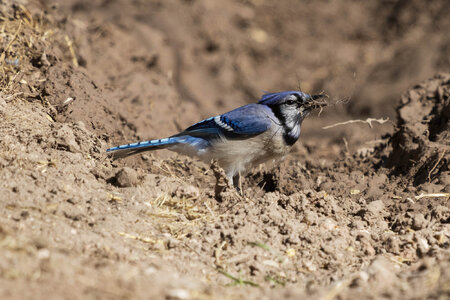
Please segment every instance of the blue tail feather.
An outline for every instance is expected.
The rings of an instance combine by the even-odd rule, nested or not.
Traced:
[[[168,138],[158,139],[122,145],[110,148],[105,151],[108,152],[112,152],[114,158],[120,158],[139,153],[140,152],[160,149],[165,148],[171,145],[179,143],[179,137],[170,137]]]
[[[178,142],[178,138],[174,138],[170,138],[158,139],[140,142],[128,144],[126,144],[115,147],[110,148],[105,151],[109,152],[118,150],[137,149],[147,147],[159,147],[161,146],[173,144]]]

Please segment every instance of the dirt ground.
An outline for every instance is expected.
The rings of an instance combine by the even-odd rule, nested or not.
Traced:
[[[0,299],[428,299],[450,299],[450,34],[450,1],[379,1],[153,0],[64,0],[7,0],[0,4]],[[104,151],[118,144],[169,136],[197,121],[258,100],[263,92],[299,89],[308,92],[325,92],[335,104],[303,122],[301,138],[285,161],[254,168],[243,180],[243,196],[226,194],[220,202],[215,195],[215,174],[209,165],[165,151],[148,153],[113,162]],[[361,122],[327,127],[346,120],[378,119],[370,124]]]

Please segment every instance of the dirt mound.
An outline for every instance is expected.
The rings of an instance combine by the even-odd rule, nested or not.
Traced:
[[[392,150],[387,161],[388,166],[394,168],[394,173],[404,175],[416,185],[426,182],[433,182],[450,188],[449,174],[450,150],[450,74],[440,74],[431,79],[416,86],[408,91],[402,96],[401,103],[397,110],[398,120],[397,129],[391,140]]]

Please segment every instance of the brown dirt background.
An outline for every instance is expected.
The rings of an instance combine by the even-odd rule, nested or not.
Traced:
[[[446,299],[450,298],[450,170],[450,36],[449,1],[293,1],[237,0],[229,1],[181,0],[149,1],[105,0],[29,1],[0,1],[1,72],[0,117],[0,299],[338,299],[371,298]],[[121,143],[167,136],[199,120],[257,100],[263,91],[296,90],[300,82],[303,91],[327,93],[332,101],[350,99],[304,121],[301,138],[288,158],[276,166],[262,166],[251,171],[244,181],[244,198],[232,197],[220,203],[214,197],[215,178],[209,166],[192,159],[161,151],[112,162],[104,153],[107,148]],[[389,117],[393,122],[339,126],[325,130],[321,127],[348,120]]]

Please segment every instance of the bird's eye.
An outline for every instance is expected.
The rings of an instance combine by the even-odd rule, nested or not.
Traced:
[[[295,103],[295,101],[293,100],[287,100],[286,103],[288,105],[294,105]]]

